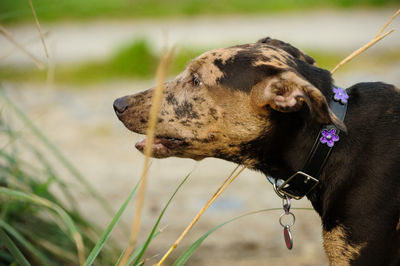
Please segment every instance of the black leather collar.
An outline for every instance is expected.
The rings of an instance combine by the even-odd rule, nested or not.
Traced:
[[[296,172],[296,173],[285,180],[280,179],[276,179],[268,175],[267,178],[274,186],[274,188],[278,195],[283,198],[288,197],[296,199],[300,199],[305,196],[314,188],[318,185],[318,177],[326,163],[336,142],[339,141],[339,136],[340,130],[334,125],[327,125],[322,127],[305,164],[302,170]],[[334,86],[333,93],[330,103],[330,107],[333,113],[342,121],[344,121],[347,109],[347,102],[348,96],[345,90]]]

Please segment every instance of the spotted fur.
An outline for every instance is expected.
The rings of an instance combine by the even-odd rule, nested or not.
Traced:
[[[199,160],[208,157],[220,158],[240,164],[278,178],[285,179],[303,167],[322,125],[336,124],[343,132],[319,178],[320,184],[307,196],[321,217],[325,250],[332,265],[400,265],[400,234],[399,230],[400,188],[400,95],[394,86],[382,83],[360,83],[348,88],[349,104],[345,124],[338,120],[329,107],[328,102],[332,95],[333,81],[329,71],[316,66],[314,59],[287,43],[269,38],[265,38],[255,43],[236,46],[209,51],[190,61],[181,74],[171,81],[166,83],[157,125],[153,156],[159,158],[174,156]],[[119,118],[129,130],[145,135],[152,98],[153,88],[139,93],[119,98],[113,104]],[[147,142],[141,141],[136,146],[142,151]]]

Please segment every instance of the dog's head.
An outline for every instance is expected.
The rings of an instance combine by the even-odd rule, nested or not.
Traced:
[[[156,137],[153,146],[153,156],[159,158],[174,156],[197,159],[208,157],[218,157],[253,167],[257,158],[248,151],[250,146],[261,139],[273,141],[274,136],[288,134],[279,130],[286,130],[283,124],[293,124],[293,121],[308,120],[323,124],[335,124],[342,128],[343,126],[330,110],[323,92],[330,89],[332,81],[329,72],[313,66],[316,61],[289,44],[266,37],[256,43],[236,46],[209,51],[190,61],[182,73],[173,80],[165,83],[164,93],[155,133]],[[149,90],[117,99],[114,103],[116,114],[128,129],[141,134],[145,134],[147,126],[149,110],[152,102],[153,88]],[[139,150],[143,151],[146,139],[135,144]],[[299,127],[305,123],[296,123]]]

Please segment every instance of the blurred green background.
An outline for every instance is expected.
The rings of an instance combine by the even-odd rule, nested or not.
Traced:
[[[317,0],[286,0],[282,1],[248,0],[244,1],[240,0],[222,0],[218,1],[210,0],[178,0],[174,1],[168,0],[87,0],[83,1],[77,0],[70,0],[66,1],[58,0],[37,0],[33,2],[42,21],[76,20],[74,19],[85,20],[99,18],[128,18],[133,19],[150,17],[151,18],[202,15],[256,14],[260,14],[291,11],[298,12],[314,9],[327,8],[354,8],[358,7],[373,8],[380,8],[400,4],[399,0],[327,0],[323,1]],[[31,19],[31,9],[26,5],[26,1],[18,0],[2,0],[0,8],[0,21],[12,22],[19,21],[24,21]]]
[[[44,23],[57,24],[64,23],[105,20],[159,21],[162,26],[162,19],[185,19],[207,17],[219,18],[241,16],[256,16],[284,14],[289,17],[293,14],[306,14],[320,10],[342,12],[351,12],[355,10],[382,10],[393,9],[400,4],[400,0],[329,0],[325,1],[309,0],[268,1],[258,0],[230,0],[217,1],[205,0],[184,1],[150,0],[117,0],[113,1],[101,0],[89,0],[85,1],[73,0],[68,1],[54,0],[34,0],[33,2],[40,21]],[[151,40],[136,35],[131,41],[121,44],[106,58],[82,61],[72,64],[57,64],[57,70],[54,75],[55,82],[85,84],[122,78],[147,79],[151,77],[155,71],[160,52],[152,47]],[[26,0],[2,0],[0,7],[0,22],[8,27],[16,27],[23,24],[33,24],[32,12]],[[43,81],[49,73],[30,67],[5,63],[0,66],[0,78],[7,80]],[[348,54],[349,50],[326,51],[317,47],[302,47],[315,58],[319,65],[329,69],[335,66],[339,59],[343,58]],[[181,42],[170,75],[176,74],[181,71],[189,60],[205,51],[215,47],[190,46]],[[400,51],[389,50],[385,52],[380,52],[380,59],[376,61],[376,56],[366,57],[361,65],[369,65],[384,64],[400,58]],[[8,57],[8,52],[2,55],[0,50],[0,64],[2,57]],[[261,38],[266,33],[259,33]]]

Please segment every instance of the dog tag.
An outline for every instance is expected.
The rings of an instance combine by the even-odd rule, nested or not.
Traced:
[[[290,227],[289,226],[285,226],[283,231],[284,233],[284,238],[286,246],[289,250],[291,250],[293,246],[293,240],[292,235],[290,229]]]

